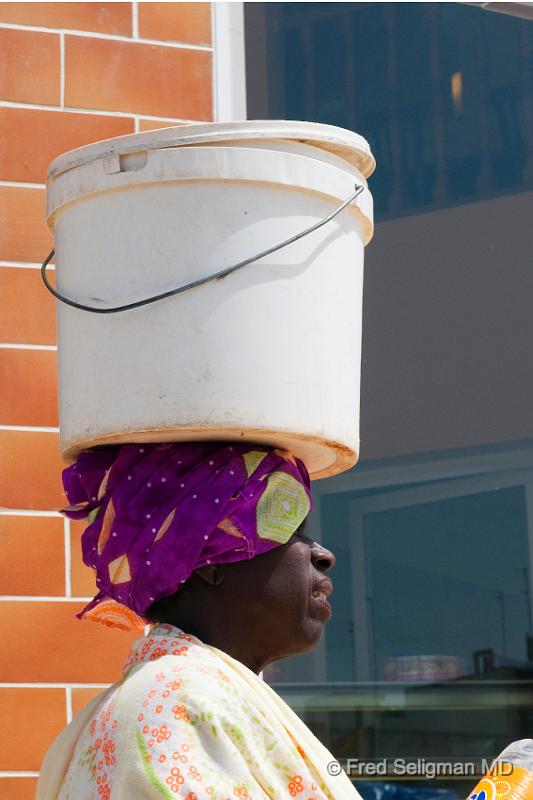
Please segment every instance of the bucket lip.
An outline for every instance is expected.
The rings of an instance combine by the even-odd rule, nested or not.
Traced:
[[[247,120],[221,123],[182,124],[140,133],[135,133],[96,142],[67,152],[55,158],[50,165],[48,172],[48,181],[69,170],[98,159],[144,150],[152,150],[206,143],[212,143],[253,139],[269,139],[290,140],[314,146],[339,156],[358,169],[366,179],[375,169],[376,164],[368,143],[361,135],[347,129],[323,123],[289,120]]]

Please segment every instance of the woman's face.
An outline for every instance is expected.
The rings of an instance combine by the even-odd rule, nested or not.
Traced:
[[[221,603],[228,603],[235,613],[239,610],[241,617],[241,626],[246,628],[246,635],[260,648],[271,651],[267,662],[310,650],[320,639],[324,626],[331,616],[331,609],[327,599],[333,590],[332,582],[326,574],[336,562],[333,553],[309,538],[300,529],[291,538],[288,543],[250,560],[224,565],[222,569],[224,579],[219,587]]]

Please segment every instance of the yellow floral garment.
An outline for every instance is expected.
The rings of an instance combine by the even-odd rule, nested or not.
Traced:
[[[235,659],[169,625],[158,625],[136,642],[125,666],[124,678],[91,702],[60,735],[44,758],[36,800],[154,800],[161,798],[196,800],[325,800],[361,800],[345,773],[330,776],[326,766],[334,759],[304,724],[266,683]]]

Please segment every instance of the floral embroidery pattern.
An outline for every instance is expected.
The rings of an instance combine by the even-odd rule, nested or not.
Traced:
[[[169,776],[167,777],[165,782],[169,785],[172,791],[177,792],[182,784],[184,783],[184,779],[181,772],[178,767],[173,767]]]
[[[292,779],[288,784],[289,794],[290,792],[291,797],[296,797],[299,793],[303,792],[304,788],[302,781],[301,775],[295,775]]]
[[[250,698],[243,697],[221,659],[177,629],[167,625],[158,625],[136,642],[125,665],[126,676],[105,699],[87,724],[79,740],[58,800],[112,800],[122,758],[127,760],[128,770],[122,771],[133,775],[129,796],[134,800],[156,795],[165,799],[194,800],[333,800],[300,745],[290,734],[275,726],[261,710],[252,706]],[[118,782],[117,794],[125,789]]]
[[[108,800],[111,796],[111,782],[116,762],[116,745],[114,737],[119,723],[114,716],[116,705],[116,698],[113,698],[100,708],[88,727],[88,740],[77,761],[77,765],[86,769],[89,781],[93,784],[96,790],[93,796],[99,800]]]

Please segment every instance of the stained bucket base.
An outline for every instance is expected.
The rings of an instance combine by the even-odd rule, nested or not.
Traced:
[[[359,453],[338,442],[329,441],[316,437],[278,431],[229,429],[199,427],[195,429],[188,427],[162,430],[134,431],[89,438],[84,442],[78,442],[63,452],[63,458],[67,461],[74,461],[81,451],[93,447],[131,443],[138,444],[183,441],[245,441],[252,444],[267,445],[289,451],[304,462],[313,480],[328,477],[351,468],[358,462]]]

